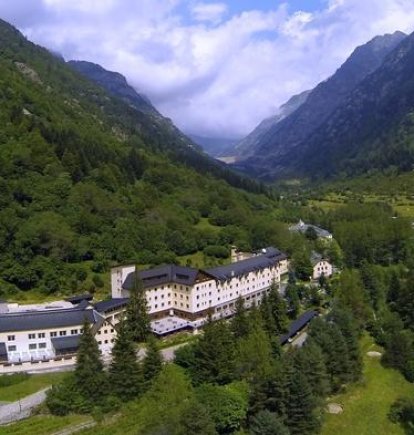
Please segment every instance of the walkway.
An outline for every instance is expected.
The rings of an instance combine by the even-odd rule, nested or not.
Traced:
[[[25,397],[15,402],[0,406],[0,425],[4,425],[16,421],[29,417],[33,409],[42,403],[46,398],[46,393],[50,386],[33,394]]]

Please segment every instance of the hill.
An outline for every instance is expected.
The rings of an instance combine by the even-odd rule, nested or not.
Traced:
[[[20,291],[34,290],[61,294],[98,288],[103,285],[101,276],[111,264],[122,262],[149,264],[178,261],[178,256],[203,251],[204,247],[235,243],[256,245],[251,229],[257,225],[257,217],[266,215],[276,204],[266,196],[247,192],[231,186],[243,187],[253,192],[266,192],[263,187],[230,171],[201,152],[173,127],[169,128],[154,122],[154,116],[140,111],[81,76],[46,50],[29,42],[13,27],[1,20],[0,25],[0,136],[2,145],[0,152],[0,290],[5,297]],[[208,223],[201,226],[201,217]]]
[[[365,79],[368,84],[370,75],[380,68],[387,57],[407,36],[399,31],[391,35],[378,36],[366,44],[357,48],[350,57],[333,76],[318,85],[309,95],[304,103],[299,108],[268,131],[256,147],[255,155],[242,162],[238,166],[246,171],[268,179],[289,175],[299,175],[310,172],[310,168],[305,170],[308,159],[317,160],[325,157],[318,147],[323,140],[332,144],[332,138],[326,126],[332,126],[331,134],[337,128],[332,117],[340,108],[351,105],[358,111],[359,107],[355,99]],[[353,124],[341,118],[346,124],[346,138],[354,129]],[[318,135],[319,139],[314,139],[310,146],[311,137]],[[305,148],[313,151],[304,155]],[[321,163],[319,167],[323,167],[325,163]],[[354,96],[350,95],[355,90]]]

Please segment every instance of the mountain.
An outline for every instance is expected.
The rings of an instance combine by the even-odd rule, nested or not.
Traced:
[[[213,137],[208,137],[191,134],[188,136],[197,144],[202,147],[205,152],[214,157],[219,157],[231,155],[233,153],[233,149],[238,142],[238,139],[233,139]]]
[[[376,37],[366,44],[356,48],[346,62],[339,68],[335,74],[312,90],[305,101],[298,109],[271,128],[256,146],[255,155],[236,165],[238,168],[265,179],[271,179],[285,175],[289,173],[289,168],[295,163],[291,159],[295,156],[300,156],[310,136],[320,128],[332,115],[339,106],[344,103],[351,92],[367,77],[380,67],[389,53],[393,51],[407,36],[401,32]]]
[[[146,96],[137,92],[133,87],[129,85],[125,77],[119,73],[106,70],[101,66],[92,62],[71,60],[67,63],[71,68],[93,81],[107,90],[110,94],[121,98],[136,109],[145,113],[157,116],[161,116]]]
[[[301,150],[300,157],[293,161],[294,150],[279,163],[294,172],[310,176],[315,173],[320,177],[330,177],[342,174],[352,176],[370,171],[392,168],[402,171],[412,171],[414,164],[414,33],[402,41],[385,59],[382,65],[355,88],[325,123],[320,126],[307,140]]]
[[[238,159],[244,159],[255,154],[258,147],[260,147],[262,142],[266,140],[266,136],[277,124],[297,110],[301,106],[305,103],[311,91],[309,90],[292,97],[278,109],[277,114],[264,120],[247,136],[236,144],[232,153]]]
[[[143,112],[84,77],[46,50],[28,41],[13,27],[0,19],[0,227],[0,297],[11,297],[20,291],[35,291],[44,294],[93,291],[102,287],[106,271],[115,263],[159,264],[165,262],[180,262],[179,257],[201,252],[208,247],[235,243],[256,248],[257,242],[253,235],[259,225],[257,219],[267,225],[265,218],[276,205],[268,196],[248,192],[267,193],[258,183],[242,177],[203,153],[187,138],[157,116]]]

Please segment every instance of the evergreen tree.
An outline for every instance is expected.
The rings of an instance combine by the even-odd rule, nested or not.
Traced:
[[[275,334],[276,328],[276,323],[274,317],[273,318],[272,308],[269,301],[267,294],[264,294],[261,301],[260,308],[260,312],[263,323],[265,329],[271,336]]]
[[[313,396],[320,399],[325,398],[330,390],[329,378],[323,354],[319,346],[311,339],[309,339],[302,348],[294,353],[295,368],[299,371],[303,373],[311,389]]]
[[[288,284],[286,290],[286,295],[285,295],[288,302],[289,313],[289,317],[293,318],[294,319],[298,316],[300,309],[300,301],[298,291],[296,286],[294,285]]]
[[[92,403],[100,403],[104,397],[107,391],[107,377],[104,371],[99,349],[98,344],[93,335],[89,322],[85,319],[83,327],[83,332],[80,338],[75,370],[75,379],[77,387],[82,396]]]
[[[112,360],[109,372],[109,380],[112,393],[121,399],[127,400],[131,400],[139,396],[142,391],[143,385],[143,376],[141,367],[137,360],[136,352],[128,330],[123,319],[118,326],[116,339],[112,351]]]
[[[331,314],[331,317],[340,330],[346,344],[349,361],[350,376],[352,381],[356,381],[361,377],[363,368],[362,357],[359,344],[359,335],[356,323],[352,315],[349,311],[335,308]]]
[[[209,322],[205,328],[203,336],[199,340],[195,348],[195,366],[191,371],[194,375],[194,380],[196,384],[209,383],[225,384],[232,381],[235,375],[234,373],[235,345],[232,334],[226,322],[220,320],[215,322]]]
[[[320,423],[316,415],[316,403],[312,395],[311,390],[305,376],[299,371],[295,371],[291,379],[289,391],[289,399],[287,403],[287,426],[289,427],[291,434],[295,435],[296,434],[301,435],[314,433],[318,430]]]
[[[399,277],[395,271],[393,271],[390,281],[387,294],[387,301],[390,305],[392,307],[398,300],[400,296],[401,288],[401,283]]]
[[[252,435],[289,435],[289,431],[279,416],[266,410],[264,410],[259,412],[253,417],[249,426],[249,433]]]
[[[249,320],[246,308],[245,307],[244,300],[240,295],[236,302],[235,308],[236,306],[235,314],[231,322],[231,329],[235,337],[238,338],[245,337],[249,334],[250,328]]]
[[[265,331],[259,327],[256,327],[249,335],[239,341],[237,349],[236,362],[236,371],[241,380],[245,380],[251,384],[254,384],[263,380],[267,379],[272,370],[273,361],[272,358],[272,350],[269,338]]]
[[[176,431],[176,435],[216,435],[217,433],[214,422],[205,407],[197,401],[194,400],[189,403],[187,407],[183,412],[180,419],[179,424],[178,430]]]
[[[148,339],[146,353],[143,363],[143,374],[144,380],[146,387],[148,387],[161,370],[162,368],[162,363],[163,363],[161,354],[158,348],[156,339],[152,336]]]
[[[150,321],[149,317],[146,297],[142,282],[138,276],[137,270],[134,275],[135,282],[134,287],[130,292],[130,297],[126,311],[126,326],[133,340],[137,342],[142,342],[146,340],[150,332]]]
[[[270,307],[271,314],[272,314],[275,326],[275,334],[281,334],[287,331],[289,321],[288,321],[286,304],[279,292],[274,281],[271,286],[270,291],[268,297],[268,303]]]

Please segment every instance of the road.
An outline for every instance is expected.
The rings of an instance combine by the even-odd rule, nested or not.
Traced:
[[[3,425],[29,417],[33,409],[42,403],[46,398],[46,393],[49,387],[30,395],[23,398],[18,401],[14,402],[4,405],[0,406],[0,425]]]

